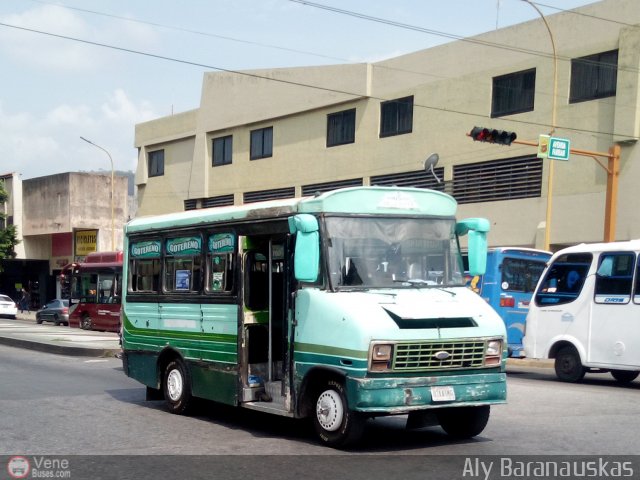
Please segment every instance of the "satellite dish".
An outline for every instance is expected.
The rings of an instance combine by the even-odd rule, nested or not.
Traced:
[[[424,167],[425,171],[430,171],[434,178],[436,179],[437,183],[441,183],[441,181],[437,176],[434,171],[434,166],[438,163],[439,159],[439,155],[437,153],[433,153],[425,160]]]

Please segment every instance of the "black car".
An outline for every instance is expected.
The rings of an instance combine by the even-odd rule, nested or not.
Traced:
[[[40,324],[44,321],[50,321],[57,325],[64,324],[69,326],[69,301],[66,299],[55,299],[50,301],[39,310],[36,313],[36,323]]]

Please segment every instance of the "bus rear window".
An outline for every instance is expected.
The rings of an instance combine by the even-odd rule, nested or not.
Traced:
[[[563,255],[554,261],[547,271],[535,297],[535,303],[539,306],[545,306],[565,304],[574,301],[579,295],[581,291],[592,261],[592,254],[586,253],[584,254],[569,254]]]
[[[535,261],[523,259],[509,258],[505,258],[501,266],[501,280],[502,289],[506,291],[532,293],[535,289],[537,282],[541,275],[545,267],[545,262]]]

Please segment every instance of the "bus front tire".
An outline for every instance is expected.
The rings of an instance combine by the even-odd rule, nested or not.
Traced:
[[[183,361],[179,359],[174,359],[165,367],[163,385],[165,401],[170,412],[177,414],[187,414],[191,411],[193,404],[193,398],[191,392],[191,384],[186,366]]]
[[[484,429],[488,422],[490,414],[490,405],[484,405],[476,407],[461,407],[445,408],[437,411],[437,417],[441,427],[450,436],[457,439],[467,439],[479,435]]]
[[[582,364],[578,353],[574,346],[569,345],[561,348],[556,355],[554,366],[557,377],[562,381],[575,383],[581,381],[585,374],[585,369]]]
[[[636,379],[640,374],[640,372],[636,371],[618,370],[613,370],[610,372],[614,379],[623,384],[629,383]]]
[[[349,409],[343,384],[334,380],[329,380],[316,390],[313,412],[313,423],[317,434],[323,444],[335,448],[346,448],[357,442],[362,436],[366,419],[359,413]]]

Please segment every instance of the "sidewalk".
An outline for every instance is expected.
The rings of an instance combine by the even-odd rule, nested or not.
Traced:
[[[116,357],[121,351],[118,334],[109,332],[88,331],[64,326],[58,326],[48,323],[37,325],[35,319],[35,312],[19,313],[17,320],[0,318],[0,344],[64,355],[96,357]],[[508,358],[507,363],[507,368],[553,368],[553,360],[543,360],[523,358]]]
[[[0,344],[22,348],[64,355],[95,357],[113,357],[118,355],[121,351],[118,334],[109,332],[88,331],[61,325],[57,327],[51,323],[36,324],[35,312],[18,313],[17,319],[0,318]]]

